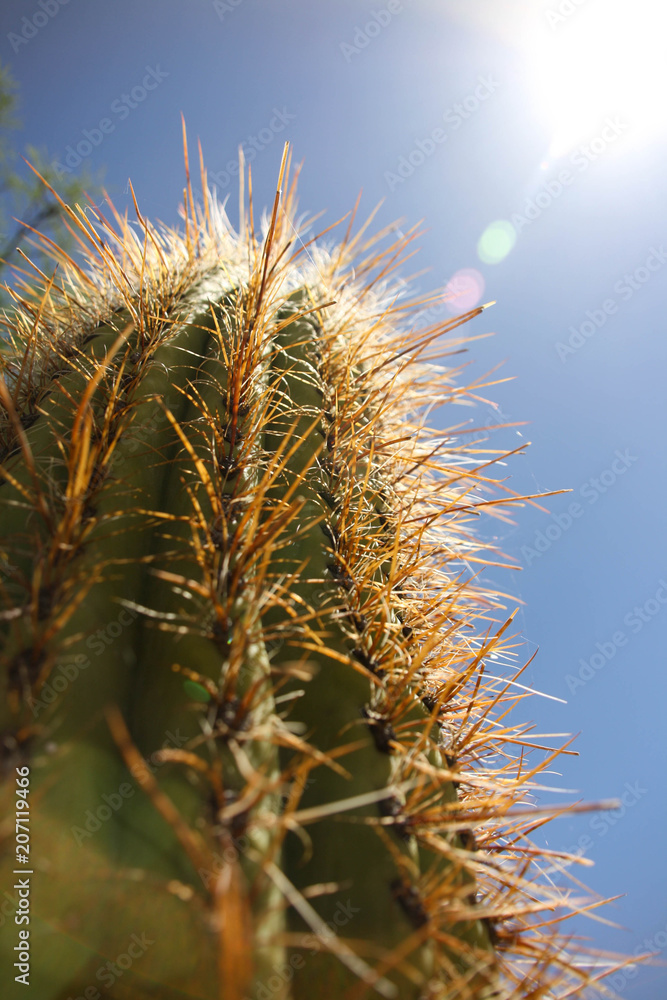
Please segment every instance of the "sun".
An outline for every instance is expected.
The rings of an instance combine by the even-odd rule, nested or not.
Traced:
[[[667,31],[667,4],[662,0],[552,0],[539,13],[533,9],[524,37],[530,69],[530,85],[540,114],[547,116],[552,132],[549,159],[565,155],[579,143],[593,137],[609,115],[621,121],[635,139],[644,139],[667,130],[667,104],[664,79],[665,42]]]

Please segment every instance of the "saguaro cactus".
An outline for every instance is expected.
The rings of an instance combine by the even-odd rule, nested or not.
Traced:
[[[499,557],[470,531],[471,517],[511,501],[489,475],[495,456],[458,416],[448,432],[427,427],[426,410],[470,402],[480,386],[462,389],[436,360],[462,343],[446,336],[481,310],[415,330],[416,303],[404,303],[393,275],[415,233],[382,247],[387,236],[346,235],[338,246],[301,239],[287,152],[273,209],[256,236],[251,198],[237,236],[208,192],[202,167],[203,206],[195,206],[189,179],[183,201],[184,233],[155,229],[137,212],[140,232],[116,214],[114,225],[99,211],[67,210],[86,256],[77,262],[51,246],[56,275],[24,273],[2,351],[0,450],[3,805],[2,950],[14,970],[8,996],[22,996],[26,975],[40,1000],[74,997],[338,1000],[370,996],[464,1000],[556,996],[559,985],[589,981],[553,931],[554,909],[578,904],[540,879],[527,833],[538,822],[525,803],[542,764],[526,766],[523,730],[505,719],[522,690],[484,675],[487,662],[512,646],[505,599],[479,582],[479,569]]]

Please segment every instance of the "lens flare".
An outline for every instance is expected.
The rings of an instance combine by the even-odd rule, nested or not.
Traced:
[[[496,220],[487,227],[478,241],[477,250],[480,260],[486,264],[496,264],[504,260],[511,251],[516,243],[517,233],[512,223],[506,220]]]
[[[609,115],[620,118],[637,138],[665,131],[667,124],[667,103],[664,99],[664,52],[667,27],[667,6],[659,0],[561,0],[532,19],[526,38],[533,93],[540,113],[547,115],[552,129],[552,141],[547,155],[553,159],[567,154],[578,144],[593,137]]]
[[[460,315],[476,307],[482,299],[485,287],[484,277],[478,270],[471,268],[467,268],[458,270],[449,280],[445,288],[446,308],[453,315]]]

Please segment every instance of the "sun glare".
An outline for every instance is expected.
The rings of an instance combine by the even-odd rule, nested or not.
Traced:
[[[527,39],[532,81],[538,109],[547,114],[554,136],[547,156],[556,158],[570,152],[577,144],[593,138],[609,119],[622,124],[635,139],[644,138],[667,127],[667,104],[664,79],[665,39],[667,32],[667,5],[664,0],[553,0],[538,18],[534,16]]]

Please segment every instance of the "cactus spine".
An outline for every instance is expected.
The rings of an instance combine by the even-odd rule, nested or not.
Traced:
[[[110,997],[213,1000],[392,997],[414,1000],[495,1000],[558,995],[558,984],[584,984],[589,978],[532,913],[577,905],[532,872],[526,836],[535,818],[514,808],[534,786],[540,767],[525,768],[521,729],[505,722],[512,689],[484,676],[487,658],[511,648],[502,596],[482,588],[474,575],[493,553],[469,532],[470,515],[500,501],[489,491],[488,456],[458,428],[439,433],[425,426],[425,405],[464,403],[470,397],[428,353],[434,342],[480,312],[414,332],[392,276],[414,233],[384,249],[361,233],[326,250],[297,236],[295,186],[285,152],[273,211],[256,237],[251,202],[237,237],[207,190],[202,166],[203,208],[195,207],[189,180],[184,196],[185,234],[153,229],[137,211],[142,237],[123,219],[70,209],[70,220],[88,254],[83,267],[52,246],[59,277],[26,276],[14,293],[18,307],[2,352],[0,403],[2,558],[3,803],[13,809],[17,768],[30,767],[31,978],[42,1000],[79,996],[102,984]],[[9,829],[4,840],[3,888],[12,896],[16,851]],[[9,921],[2,930],[1,948],[11,956]]]

